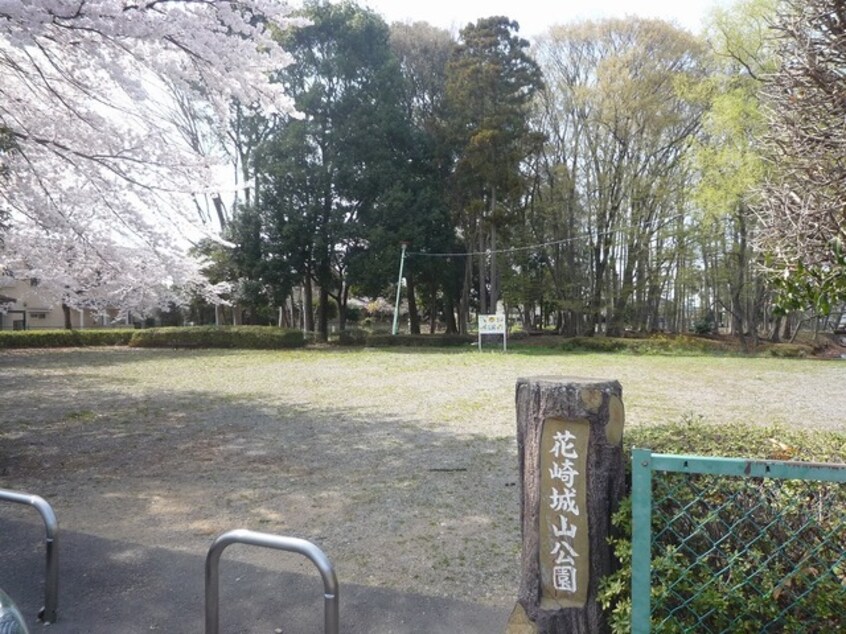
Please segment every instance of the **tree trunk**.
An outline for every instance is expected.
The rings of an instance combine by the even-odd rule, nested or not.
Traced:
[[[478,269],[479,277],[478,281],[479,301],[479,314],[488,314],[487,301],[487,283],[486,276],[487,272],[486,257],[484,254],[485,249],[484,232],[480,223],[478,230],[479,242]]]
[[[444,308],[445,330],[447,334],[455,334],[459,332],[456,321],[454,301],[452,295],[449,293],[444,293]],[[459,306],[459,312],[461,310]]]
[[[472,257],[468,254],[465,258],[465,263],[464,278],[462,286],[462,292],[458,313],[458,332],[461,334],[466,334],[470,316],[470,290],[472,283]]]
[[[783,315],[778,315],[775,319],[771,336],[770,341],[773,343],[780,343],[781,339],[781,327],[783,319]]]
[[[430,286],[429,301],[429,334],[435,334],[437,325],[437,285],[433,279]]]
[[[625,315],[634,287],[634,257],[630,251],[624,270],[620,291],[617,297],[613,302],[614,309],[607,325],[607,335],[611,337],[619,337],[623,336],[625,328]]]
[[[407,261],[405,275],[407,291],[407,300],[409,313],[410,327],[410,334],[420,335],[420,321],[418,309],[416,301],[416,292],[413,272]]]
[[[319,294],[318,325],[318,337],[320,341],[324,342],[328,341],[328,324],[329,302],[329,293],[325,283],[320,285]]]
[[[307,273],[304,279],[303,296],[303,308],[304,330],[307,332],[314,332],[313,295],[311,276]]]
[[[337,304],[338,311],[339,331],[342,332],[346,330],[348,313],[349,285],[344,281],[341,285],[341,292],[336,296],[334,298]]]
[[[593,287],[590,304],[590,316],[591,322],[587,334],[588,336],[592,336],[598,332],[601,320],[601,308],[603,292],[603,287],[605,283],[605,273],[607,265],[607,261],[601,254],[601,248],[598,243],[593,249],[594,273]]]
[[[61,306],[62,308],[64,320],[64,329],[68,330],[72,330],[71,311],[70,306],[63,302]]]

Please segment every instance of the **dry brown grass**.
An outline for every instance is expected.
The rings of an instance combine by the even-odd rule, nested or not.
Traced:
[[[265,351],[68,350],[0,352],[3,407],[0,416],[0,487],[39,492],[53,503],[65,529],[203,555],[213,535],[238,526],[310,538],[324,548],[338,567],[340,580],[472,600],[508,607],[515,597],[519,546],[513,399],[516,377],[554,374],[616,379],[623,383],[628,425],[647,425],[695,414],[715,423],[785,424],[846,430],[846,392],[843,388],[844,366],[838,361],[609,355],[519,354],[398,350],[372,350],[269,352]],[[304,569],[305,564],[272,561],[263,565]],[[259,562],[251,552],[238,557]]]

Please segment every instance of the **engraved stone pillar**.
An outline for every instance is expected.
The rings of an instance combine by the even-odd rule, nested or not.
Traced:
[[[518,378],[516,394],[518,449],[521,487],[521,521],[522,539],[521,578],[517,604],[508,623],[506,634],[597,634],[607,630],[596,596],[600,579],[613,570],[613,555],[607,540],[611,527],[611,518],[624,494],[624,468],[622,450],[624,413],[619,382],[565,377]]]

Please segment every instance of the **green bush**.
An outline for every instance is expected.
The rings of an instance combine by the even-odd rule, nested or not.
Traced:
[[[812,351],[809,346],[802,344],[793,344],[785,343],[783,344],[774,344],[768,346],[767,351],[772,357],[787,358],[804,358]]]
[[[303,347],[305,342],[302,332],[298,330],[289,330],[268,326],[198,326],[194,327],[172,327],[156,328],[134,331],[129,345],[133,347],[162,348],[229,348],[252,349],[279,349]]]
[[[135,331],[130,329],[51,330],[4,331],[0,332],[0,349],[21,348],[47,348],[93,346],[114,346],[127,345]]]
[[[621,353],[653,355],[714,355],[741,354],[741,349],[737,340],[723,340],[699,336],[658,334],[647,337],[618,338],[601,336],[589,337],[576,337],[565,340],[561,345],[561,349],[566,352]],[[764,343],[751,350],[752,354],[785,358],[803,358],[812,354],[814,350],[812,346],[805,344],[775,344]]]
[[[716,325],[712,319],[707,318],[703,318],[694,322],[693,327],[693,331],[698,335],[708,335],[714,333],[716,330]]]
[[[688,552],[705,552],[697,547],[693,531],[678,530],[678,548],[667,542],[675,538],[664,536],[651,564],[656,575],[652,593],[653,606],[666,615],[684,596],[691,602],[686,606],[694,613],[708,616],[710,623],[684,624],[682,609],[653,631],[680,632],[714,626],[713,631],[727,631],[716,622],[741,616],[755,631],[787,605],[797,605],[795,612],[802,614],[807,628],[792,622],[790,613],[783,618],[784,631],[825,631],[841,617],[837,606],[843,603],[846,584],[846,570],[832,576],[814,589],[813,595],[803,595],[803,576],[813,565],[785,571],[767,559],[769,551],[753,526],[754,535],[745,535],[741,519],[759,504],[763,495],[776,509],[785,509],[784,526],[767,526],[768,540],[779,544],[792,542],[791,530],[801,530],[807,517],[816,517],[821,533],[843,531],[843,526],[825,524],[837,523],[836,514],[821,520],[818,494],[797,491],[795,482],[725,478],[707,479],[708,487],[700,482],[699,503],[685,497],[690,491],[685,487],[673,488],[671,495],[659,496],[658,480],[654,484],[654,516],[669,514],[675,518],[674,526],[681,526],[677,508],[723,507],[733,519],[719,518],[731,525],[731,536],[706,558],[693,559]],[[733,425],[729,427],[707,424],[698,417],[689,417],[678,423],[628,429],[626,445],[648,448],[657,453],[842,463],[846,454],[846,434],[819,430],[805,431],[779,426],[768,427]],[[614,634],[631,632],[631,498],[626,498],[612,520],[617,534],[611,541],[620,569],[600,582],[599,599]],[[846,490],[829,487],[827,503],[839,509],[846,503]],[[816,553],[824,560],[838,561],[841,545],[835,540]],[[804,557],[803,543],[797,543],[785,558],[799,562]],[[743,578],[755,572],[756,587],[743,586]],[[753,571],[744,569],[760,555],[760,563],[752,563]],[[758,548],[768,552],[758,553],[752,544],[759,539]],[[630,470],[631,458],[626,454],[626,466]],[[671,482],[664,474],[660,482]]]
[[[369,334],[367,330],[355,328],[349,328],[339,333],[335,341],[338,345],[347,346],[365,346]]]
[[[600,337],[574,337],[563,342],[560,348],[564,351],[581,352],[618,352],[632,345],[631,343],[627,344],[625,340],[620,338]]]
[[[567,339],[560,348],[565,351],[611,353],[624,352],[634,354],[692,354],[696,355],[707,354],[724,354],[729,350],[728,346],[723,342],[706,338],[683,335],[661,335],[639,338],[619,338],[599,336],[595,337],[578,337]]]
[[[361,321],[363,313],[362,309],[358,307],[350,307],[348,306],[346,310],[346,319],[348,323],[357,323]]]
[[[395,346],[406,347],[457,347],[475,343],[476,339],[473,335],[447,334],[425,335],[404,335],[374,334],[366,337],[366,345],[372,347],[391,347]]]

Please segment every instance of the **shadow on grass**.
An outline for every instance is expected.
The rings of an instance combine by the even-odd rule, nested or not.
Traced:
[[[519,563],[517,467],[513,443],[434,430],[389,417],[374,418],[337,408],[317,408],[240,395],[219,396],[204,390],[162,389],[137,395],[121,389],[124,377],[83,372],[95,364],[120,366],[152,358],[190,358],[202,373],[204,359],[221,356],[221,351],[158,351],[137,355],[135,351],[115,349],[109,352],[81,350],[51,355],[14,355],[2,372],[4,406],[0,414],[0,486],[41,495],[54,505],[63,531],[70,535],[63,546],[62,585],[71,596],[59,599],[65,607],[79,603],[78,615],[56,632],[145,632],[161,621],[161,632],[199,631],[202,611],[197,588],[202,580],[202,557],[214,534],[239,527],[306,538],[318,544],[336,564],[342,591],[355,582],[369,585],[352,594],[360,614],[350,618],[359,632],[498,632],[513,600]],[[41,557],[29,558],[25,574],[19,566],[9,509],[0,507],[0,584],[31,612],[41,600]],[[271,610],[245,589],[238,618],[248,623]],[[304,585],[295,575],[277,586],[281,592]],[[471,603],[449,603],[447,597],[463,597]],[[100,621],[113,625],[102,629],[87,627]],[[274,631],[261,625],[243,631]],[[438,624],[452,609],[455,619]],[[307,631],[296,626],[285,633]]]

